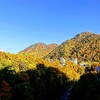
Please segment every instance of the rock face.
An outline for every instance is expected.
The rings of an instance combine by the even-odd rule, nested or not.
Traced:
[[[58,45],[53,43],[54,44],[45,45],[47,44],[41,43],[38,43],[34,44],[28,47],[19,53],[24,53],[22,52],[27,53],[28,53],[33,55],[37,57],[44,57],[45,56],[52,51],[57,47],[58,47]]]
[[[82,33],[77,35],[73,38],[64,42],[59,46],[51,52],[46,56],[45,57],[46,60],[48,58],[53,59],[62,57],[68,60],[73,58],[77,58],[79,62],[84,61],[100,61],[100,34],[96,34],[89,32],[84,32]]]

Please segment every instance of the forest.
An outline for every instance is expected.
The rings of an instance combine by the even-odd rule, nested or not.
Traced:
[[[59,46],[56,48],[46,56],[45,57],[46,59],[49,58],[55,59],[61,57],[63,57],[68,60],[72,58],[77,58],[80,63],[83,61],[88,62],[100,62],[100,34],[97,34],[89,32],[82,32],[81,34],[77,34],[75,37],[68,40],[64,42]]]
[[[89,99],[82,99],[82,98],[98,98],[95,100],[99,100],[100,98],[98,97],[100,93],[97,89],[99,89],[100,86],[99,85],[100,80],[99,77],[100,77],[99,72],[96,72],[95,69],[96,66],[100,64],[95,62],[91,65],[91,66],[87,68],[88,67],[84,68],[83,66],[77,65],[74,62],[70,61],[66,62],[66,63],[63,67],[60,63],[59,60],[56,59],[54,62],[50,62],[45,60],[41,58],[36,58],[31,55],[25,54],[12,54],[8,53],[0,52],[0,99],[3,100],[64,100],[59,98],[69,89],[69,88],[73,86],[71,93],[70,92],[69,100],[74,100],[75,98],[79,100],[91,100]],[[91,96],[92,93],[96,92],[98,93],[93,95],[92,96],[92,97]],[[86,96],[90,93],[88,92],[91,91],[90,96],[90,97]],[[87,89],[86,90],[83,88],[87,87]],[[93,90],[90,89],[92,89],[93,86]],[[84,95],[82,94],[85,93]],[[96,99],[91,99],[94,100]],[[90,84],[91,82],[91,86]]]
[[[36,48],[37,44],[35,47],[35,53],[33,48],[32,47],[33,52],[31,53],[30,53],[26,50],[28,52],[22,51],[17,54],[15,54],[4,52],[0,52],[0,100],[100,100],[100,70],[96,70],[97,66],[98,67],[100,68],[100,49],[99,51],[100,43],[100,35],[93,34],[86,32],[88,33],[83,33],[78,35],[72,39],[67,41],[56,47],[53,46],[53,51],[46,53],[48,55],[44,56],[46,55],[39,56],[41,55],[40,51]],[[62,63],[58,58],[61,58],[61,57],[65,59],[66,62],[63,66]],[[70,58],[75,58],[79,59],[77,64]],[[83,65],[79,64],[83,62],[86,63],[86,66],[81,66]],[[70,91],[69,95],[66,94],[69,89],[70,89]],[[44,47],[42,49],[43,53],[45,49],[43,49]],[[38,47],[41,47],[40,43]],[[49,49],[46,46],[47,50]]]

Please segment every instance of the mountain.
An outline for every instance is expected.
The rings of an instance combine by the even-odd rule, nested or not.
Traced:
[[[69,60],[69,59],[73,58],[77,58],[79,62],[80,61],[92,61],[90,62],[95,61],[99,61],[100,63],[100,34],[96,34],[89,32],[84,32],[80,34],[78,34],[73,38],[64,42],[59,46],[51,52],[46,56],[43,58],[48,59],[46,58],[54,59],[62,57],[64,57],[64,58]]]
[[[45,45],[47,44],[41,43],[38,43],[34,44],[28,47],[19,53],[28,53],[33,55],[37,57],[44,57],[45,56],[57,47],[58,47],[58,45],[53,43],[54,44]]]

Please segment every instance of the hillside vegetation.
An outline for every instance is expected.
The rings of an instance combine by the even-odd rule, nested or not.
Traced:
[[[37,43],[35,44],[34,44],[21,51],[20,53],[25,53],[33,55],[37,57],[44,57],[45,56],[53,50],[59,45],[55,44],[51,44],[47,45],[43,43]]]
[[[79,62],[84,61],[95,62],[93,61],[98,62],[100,62],[100,34],[96,34],[88,32],[84,32],[82,33],[77,35],[73,38],[64,42],[54,50],[51,52],[46,56],[45,55],[45,59],[50,58],[50,59],[54,59],[62,57],[64,57],[64,58],[69,60],[69,59],[73,58],[77,58]]]
[[[71,39],[66,41],[59,46],[55,44],[48,45],[42,44],[41,43],[33,45],[29,47],[17,54],[13,54],[4,52],[0,52],[0,100],[66,100],[66,95],[68,100],[100,100],[100,74],[100,70],[96,70],[96,66],[100,69],[100,35],[98,34],[94,34],[89,32],[85,32],[75,36],[75,37]],[[84,66],[84,67],[79,64],[76,64],[73,60],[69,60],[72,58],[77,58],[79,63],[80,62],[84,61],[85,62],[90,62],[92,63],[88,66]],[[68,98],[68,94],[66,94],[70,88],[69,99]],[[59,99],[63,97],[64,94],[65,99]],[[64,64],[62,65],[63,60],[64,60]],[[63,59],[58,59],[58,58],[62,58]]]
[[[84,68],[78,65],[78,66],[72,62],[67,62],[65,66],[62,66],[58,60],[56,60],[53,62],[49,62],[43,59],[34,57],[33,55],[26,54],[20,53],[15,55],[15,54],[6,53],[4,52],[0,52],[0,99],[3,100],[59,100],[60,98],[72,84],[80,78],[80,76],[84,74]]]

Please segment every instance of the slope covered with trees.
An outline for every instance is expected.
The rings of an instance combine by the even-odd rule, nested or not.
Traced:
[[[73,38],[64,42],[58,47],[48,54],[49,53],[45,50],[49,50],[53,45],[45,47],[45,44],[32,46],[27,50],[25,52],[23,51],[17,54],[13,54],[4,52],[0,52],[0,100],[62,100],[64,99],[60,99],[70,88],[71,90],[68,100],[96,100],[100,100],[100,90],[99,92],[100,86],[99,87],[100,81],[100,71],[96,71],[95,67],[100,65],[100,48],[99,50],[100,44],[100,35],[91,33],[90,32],[86,32],[77,35]],[[81,64],[75,64],[73,61],[69,60],[72,58],[78,58],[79,62],[83,61],[92,62],[90,66],[91,67],[83,67],[79,65]],[[65,58],[65,60],[67,60],[63,66],[58,58],[61,58],[59,57]],[[41,58],[44,57],[45,59]],[[47,54],[47,56],[44,55]],[[32,50],[33,47],[33,52]],[[51,59],[46,59],[49,58]]]
[[[88,32],[84,32],[82,33],[77,35],[73,38],[69,40],[66,41],[59,46],[54,50],[51,52],[46,56],[45,55],[45,59],[48,58],[54,59],[57,58],[63,57],[67,59],[67,60],[73,58],[77,58],[79,62],[84,61],[95,62],[93,61],[98,62],[100,62],[100,34],[96,34]]]
[[[80,76],[84,73],[84,68],[80,67],[82,66],[77,65],[72,62],[65,62],[67,63],[63,66],[61,65],[59,60],[57,60],[57,59],[52,62],[50,61],[45,60],[41,58],[37,58],[30,54],[31,55],[27,54],[20,53],[18,54],[13,54],[2,52],[0,52],[0,69],[4,69],[5,67],[9,67],[10,70],[15,70],[15,72],[25,71],[31,69],[36,69],[36,66],[39,64],[43,64],[47,67],[57,68],[59,71],[63,72],[70,81],[77,80],[78,80]]]
[[[80,66],[78,66],[71,62],[68,63],[68,61],[65,66],[66,67],[62,67],[58,60],[56,60],[53,62],[49,62],[43,59],[39,58],[35,58],[34,56],[27,54],[13,54],[2,52],[0,52],[0,99],[3,100],[59,100],[60,98],[72,84],[73,83],[77,80],[78,80],[81,75],[83,75],[84,71],[84,69]]]
[[[51,44],[47,45],[43,43],[38,43],[34,44],[28,47],[19,53],[28,53],[37,57],[44,57],[45,56],[53,50],[59,45],[55,44]]]

